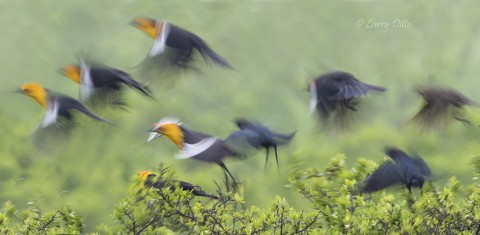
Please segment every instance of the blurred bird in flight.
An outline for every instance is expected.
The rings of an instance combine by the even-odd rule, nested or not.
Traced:
[[[154,39],[154,42],[148,56],[151,58],[159,56],[165,52],[166,47],[170,48],[172,53],[169,56],[170,63],[179,68],[189,68],[194,54],[194,49],[196,49],[201,55],[207,64],[215,64],[225,68],[233,69],[233,67],[224,59],[210,48],[204,40],[195,34],[172,24],[166,21],[162,21],[144,17],[134,19],[131,24],[141,30]]]
[[[117,69],[97,64],[92,64],[87,62],[83,59],[80,59],[80,64],[71,64],[63,66],[60,71],[64,75],[80,85],[80,97],[82,101],[95,106],[98,105],[111,105],[119,107],[123,107],[125,104],[122,98],[122,90],[125,85],[140,92],[146,96],[153,99],[152,94],[148,87],[145,86],[134,80],[129,74]]]
[[[238,131],[232,134],[224,140],[218,138],[185,128],[178,119],[166,117],[155,123],[147,140],[149,142],[161,136],[165,135],[176,145],[180,152],[176,157],[180,159],[192,158],[202,161],[214,163],[218,164],[224,171],[226,181],[227,191],[229,187],[229,180],[228,175],[232,179],[234,188],[236,190],[237,182],[222,160],[228,156],[237,158],[244,157],[244,148],[249,146],[253,143],[246,143],[259,140],[254,138],[256,137],[250,138],[249,137],[256,134],[250,131]]]
[[[63,146],[64,141],[67,140],[70,135],[71,131],[76,124],[74,117],[74,111],[82,113],[89,117],[98,121],[114,124],[107,120],[93,113],[80,102],[75,99],[65,95],[53,92],[43,87],[36,83],[28,83],[21,86],[17,91],[18,92],[33,98],[38,103],[46,110],[44,118],[40,125],[40,127],[35,130],[32,136],[34,145],[40,150],[44,152],[49,152]]]
[[[448,88],[436,86],[423,86],[416,89],[417,93],[424,99],[424,104],[422,107],[412,119],[426,129],[430,129],[444,125],[448,120],[448,119],[453,117],[454,119],[469,125],[470,123],[463,115],[463,107],[467,105],[476,106],[480,106],[480,104],[472,100],[455,90]]]
[[[430,169],[425,162],[420,156],[416,155],[413,157],[408,156],[404,151],[396,148],[388,147],[390,148],[386,148],[386,155],[390,157],[393,161],[388,161],[379,166],[372,174],[365,179],[362,192],[369,193],[375,192],[398,183],[404,184],[411,193],[411,187],[419,187],[421,190],[425,181],[430,179],[432,175]]]
[[[308,88],[311,96],[310,103],[310,114],[316,109],[320,115],[321,119],[325,122],[327,122],[334,118],[336,122],[344,127],[348,127],[348,114],[352,111],[357,111],[358,98],[367,95],[371,90],[383,92],[386,91],[386,88],[367,84],[360,81],[351,74],[346,72],[338,71],[324,74],[313,80],[309,83]]]
[[[43,87],[36,83],[29,83],[22,85],[18,91],[20,93],[28,96],[32,98],[40,104],[46,110],[46,114],[41,124],[42,128],[52,125],[62,124],[66,121],[72,121],[73,119],[72,111],[75,110],[85,114],[86,115],[95,120],[112,124],[110,121],[103,118],[95,114],[87,109],[82,103],[75,99],[65,95],[53,92]]]
[[[270,147],[274,149],[277,166],[278,169],[279,167],[277,150],[277,146],[282,145],[289,143],[294,136],[296,132],[288,133],[281,133],[275,132],[271,130],[262,124],[258,122],[251,121],[244,119],[238,118],[235,122],[238,127],[242,130],[248,130],[253,132],[256,136],[249,138],[257,138],[259,141],[250,141],[253,143],[252,147],[258,148],[262,147],[266,149],[266,155],[265,168],[268,161],[269,151]],[[257,145],[254,144],[257,143]]]

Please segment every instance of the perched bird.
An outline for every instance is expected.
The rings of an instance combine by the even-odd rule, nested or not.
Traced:
[[[110,121],[103,118],[97,115],[90,111],[81,103],[75,99],[65,95],[53,92],[43,87],[36,83],[29,83],[22,85],[18,91],[20,93],[31,97],[47,110],[44,118],[41,124],[41,127],[44,128],[52,125],[65,124],[65,122],[72,121],[73,119],[72,110],[75,110],[85,114],[91,118],[99,121],[106,122],[112,124]]]
[[[275,153],[277,168],[279,167],[277,150],[277,146],[282,145],[289,143],[294,136],[296,132],[288,133],[281,133],[275,132],[269,129],[265,126],[260,123],[251,121],[244,119],[236,119],[235,122],[238,127],[242,130],[249,130],[256,134],[259,141],[258,147],[257,145],[251,145],[257,148],[262,147],[266,149],[266,157],[265,168],[268,161],[269,149],[273,147]]]
[[[471,100],[459,92],[454,89],[431,86],[425,86],[416,88],[417,93],[423,97],[425,103],[418,113],[411,119],[428,129],[439,126],[451,117],[466,124],[471,124],[468,120],[463,117],[462,110],[465,105],[470,105],[479,106],[478,103]]]
[[[246,146],[246,141],[250,141],[245,136],[252,133],[250,132],[237,132],[228,137],[224,141],[215,137],[191,130],[184,127],[178,119],[166,117],[168,118],[162,118],[159,122],[155,123],[154,127],[150,130],[150,134],[147,140],[149,142],[163,135],[167,136],[178,148],[181,152],[176,157],[180,159],[192,158],[202,161],[214,163],[218,164],[224,171],[227,187],[228,189],[228,174],[233,181],[234,188],[236,188],[236,180],[223,162],[223,159],[228,156],[237,157],[242,157],[243,155],[235,150],[232,146]]]
[[[154,39],[153,45],[149,53],[149,57],[155,57],[165,52],[166,45],[167,46],[174,51],[171,59],[173,64],[181,68],[188,68],[192,58],[195,48],[201,54],[207,64],[213,63],[223,67],[232,69],[233,67],[224,59],[210,48],[205,41],[195,34],[172,24],[166,21],[161,21],[145,17],[134,19],[131,24],[144,32]]]
[[[408,156],[406,153],[399,149],[393,148],[386,148],[386,154],[395,162],[389,161],[384,163],[369,176],[364,180],[363,192],[368,193],[374,192],[388,187],[395,184],[400,183],[404,184],[411,193],[411,187],[417,187],[422,188],[425,181],[430,179],[432,174],[429,168],[423,159],[417,155],[413,157]]]
[[[130,77],[130,75],[120,70],[96,64],[90,64],[81,59],[79,65],[70,64],[64,66],[59,70],[62,74],[80,85],[80,97],[83,102],[87,102],[95,104],[109,104],[123,106],[124,102],[121,97],[122,88],[126,86],[137,90],[143,94],[153,99],[153,97],[149,88],[141,84]]]
[[[365,95],[372,90],[384,92],[387,88],[367,84],[360,81],[351,74],[346,72],[338,71],[321,75],[310,82],[308,88],[311,96],[310,103],[310,114],[316,109],[319,112],[320,116],[324,121],[328,121],[333,113],[336,112],[337,116],[340,120],[345,118],[349,111],[357,111],[358,98]]]
[[[154,181],[157,176],[155,173],[148,171],[142,171],[137,173],[138,179],[142,181],[145,187],[152,187],[160,190],[168,187],[172,192],[178,187],[185,191],[190,191],[193,195],[198,196],[206,197],[214,199],[218,199],[220,197],[213,195],[209,194],[203,191],[202,191],[200,187],[187,182],[176,180],[172,180],[166,181],[160,177]]]

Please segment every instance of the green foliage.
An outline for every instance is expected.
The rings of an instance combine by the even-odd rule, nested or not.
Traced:
[[[126,193],[132,175],[141,170],[148,170],[162,161],[176,170],[178,179],[201,185],[207,191],[215,190],[214,180],[223,179],[222,171],[216,166],[187,160],[181,162],[173,157],[179,150],[165,138],[145,145],[146,133],[152,123],[164,116],[176,116],[193,129],[224,138],[237,129],[230,121],[239,116],[256,119],[279,131],[298,131],[291,144],[279,149],[280,170],[269,164],[266,172],[262,169],[265,159],[263,151],[244,161],[226,159],[225,163],[245,187],[242,195],[245,207],[268,208],[277,194],[286,199],[297,212],[321,209],[330,214],[325,206],[331,200],[320,196],[334,194],[337,189],[347,193],[335,198],[340,204],[358,200],[357,184],[374,168],[374,163],[359,158],[380,162],[385,157],[380,151],[386,144],[417,151],[441,178],[436,184],[443,185],[453,174],[465,187],[454,195],[456,203],[466,203],[478,183],[469,163],[472,157],[480,154],[478,139],[480,111],[469,107],[466,114],[473,124],[471,128],[455,122],[444,130],[423,134],[407,122],[421,104],[412,87],[430,80],[453,87],[476,101],[480,101],[478,72],[480,31],[477,24],[480,5],[474,1],[328,1],[308,0],[286,1],[233,0],[229,1],[178,0],[150,1],[105,0],[89,1],[25,1],[1,0],[0,5],[0,27],[2,31],[0,80],[2,85],[0,94],[0,204],[10,200],[20,211],[29,210],[32,205],[49,212],[67,203],[83,217],[84,232],[94,231],[100,223],[113,231],[122,231],[122,227],[111,219],[116,202],[131,196]],[[98,113],[115,122],[119,128],[93,123],[86,118],[57,152],[40,152],[32,143],[30,136],[42,120],[45,111],[31,99],[12,92],[25,82],[38,82],[53,90],[77,97],[79,86],[55,71],[64,64],[76,63],[78,52],[87,52],[101,63],[124,70],[141,82],[146,82],[135,68],[145,56],[152,43],[151,38],[128,24],[133,18],[141,16],[164,19],[198,34],[217,52],[235,66],[235,71],[207,67],[200,57],[196,57],[200,72],[183,74],[173,89],[169,90],[153,82],[149,83],[157,101],[153,102],[133,91],[127,91],[128,112],[116,110]],[[334,133],[323,131],[314,115],[308,115],[309,94],[304,90],[306,82],[317,75],[332,70],[346,70],[366,82],[387,87],[389,92],[363,97],[355,129],[347,133]],[[391,28],[386,32],[377,28],[356,27],[358,19],[390,22],[396,19],[407,19],[412,25],[408,28]],[[367,198],[382,206],[385,200],[397,205],[394,209],[403,211],[409,200],[399,194],[382,192]],[[331,166],[327,172],[323,167],[336,153],[345,153],[348,157],[339,165],[354,166],[355,172]],[[299,165],[288,182],[290,165],[298,161],[309,164],[308,170]],[[323,224],[316,223],[317,227],[324,228],[331,223],[322,217]],[[314,195],[305,200],[300,197],[307,193]],[[336,228],[342,224],[329,217]],[[206,199],[192,199],[204,203]]]
[[[238,193],[222,195],[220,200],[209,200],[194,198],[190,192],[178,189],[174,191],[166,188],[160,191],[154,188],[144,189],[135,186],[130,195],[117,204],[114,214],[117,219],[117,225],[113,227],[103,225],[99,228],[106,233],[114,232],[139,234],[143,232],[150,234],[165,233],[169,230],[179,233],[192,234],[253,234],[274,233],[278,234],[293,233],[298,234],[311,232],[315,230],[313,226],[318,218],[317,213],[312,212],[308,213],[296,210],[289,205],[284,198],[276,197],[267,208],[260,209],[254,206],[250,207],[245,206],[244,197]]]
[[[71,234],[82,233],[83,229],[83,224],[79,215],[68,207],[63,208],[55,211],[45,212],[38,208],[31,208],[21,211],[17,210],[8,200],[4,205],[0,212],[0,233],[3,234]]]
[[[113,225],[101,224],[97,229],[100,234],[263,234],[463,234],[479,233],[480,229],[480,187],[475,183],[464,188],[453,176],[444,187],[439,187],[432,183],[427,183],[421,195],[410,194],[407,190],[391,194],[384,191],[369,195],[359,194],[360,181],[376,168],[373,162],[361,159],[357,161],[355,167],[349,170],[345,168],[343,155],[338,155],[331,160],[323,171],[313,168],[303,169],[293,168],[290,178],[290,188],[296,191],[309,201],[312,208],[309,212],[291,207],[284,198],[277,196],[266,208],[246,207],[243,195],[236,193],[221,193],[220,201],[194,197],[189,191],[166,189],[144,188],[142,183],[137,181],[132,184],[129,195],[117,203],[113,214],[115,218]],[[26,234],[81,233],[83,228],[80,217],[68,207],[52,212],[45,213],[36,207],[20,212],[8,201],[0,214],[0,234]],[[460,200],[462,192],[467,194],[464,199]]]

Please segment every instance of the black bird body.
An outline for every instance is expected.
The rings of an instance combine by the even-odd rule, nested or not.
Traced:
[[[242,130],[247,130],[252,132],[254,134],[250,134],[251,146],[257,148],[262,147],[266,149],[266,159],[265,166],[268,161],[269,148],[274,148],[277,165],[278,168],[278,161],[277,146],[282,145],[289,143],[294,136],[295,132],[285,134],[272,131],[268,128],[260,123],[246,120],[247,119],[237,119],[236,122],[237,126]],[[254,133],[257,137],[258,141],[253,141],[255,140]]]
[[[117,69],[106,67],[93,67],[90,72],[93,79],[92,80],[93,86],[96,88],[113,90],[114,91],[120,91],[124,85],[126,85],[137,90],[142,93],[146,96],[152,98],[151,92],[149,91],[148,87],[142,85],[131,77],[128,73]]]
[[[417,93],[423,97],[425,103],[415,116],[412,119],[426,128],[432,128],[440,125],[447,120],[447,118],[452,117],[457,120],[470,125],[470,122],[464,118],[461,112],[464,106],[471,105],[479,106],[479,104],[473,101],[464,95],[457,91],[449,88],[431,86],[417,87]]]
[[[218,197],[214,195],[209,194],[203,191],[200,187],[184,181],[176,180],[171,180],[168,182],[163,181],[160,176],[160,178],[159,178],[155,181],[156,174],[150,172],[144,182],[144,186],[148,187],[152,187],[160,190],[167,187],[172,191],[173,191],[178,187],[183,190],[186,191],[190,191],[193,195],[198,196],[206,197],[214,199],[218,199]]]
[[[184,143],[191,145],[197,144],[210,138],[212,141],[211,145],[203,151],[199,152],[190,158],[208,162],[213,162],[224,166],[223,159],[228,156],[234,156],[237,154],[232,151],[225,145],[224,141],[208,135],[188,129],[182,126],[180,126],[184,136]]]
[[[95,114],[89,110],[81,103],[77,100],[71,97],[65,95],[59,94],[52,94],[52,92],[49,96],[49,104],[53,106],[53,107],[58,106],[58,111],[57,115],[60,117],[64,118],[69,121],[73,119],[72,110],[75,110],[83,113],[93,119],[104,122],[111,123],[111,122]],[[53,109],[52,112],[54,112]]]
[[[384,92],[387,88],[367,84],[360,81],[351,74],[346,72],[337,71],[321,75],[309,83],[309,89],[311,97],[310,104],[310,112],[312,112],[315,108],[319,113],[322,119],[327,120],[334,111],[343,112],[343,116],[347,110],[357,111],[355,99],[365,95],[372,90]]]
[[[431,171],[423,159],[418,156],[411,157],[401,150],[393,148],[388,148],[385,153],[395,162],[388,161],[377,168],[364,182],[363,192],[368,193],[374,192],[388,187],[394,184],[401,183],[405,185],[410,192],[412,187],[422,188],[425,181],[430,179],[431,175]]]
[[[204,40],[197,35],[173,24],[166,21],[160,21],[148,18],[137,18],[132,22],[134,26],[142,30],[155,39],[154,43],[148,56],[155,57],[165,52],[165,46],[166,46],[174,50],[172,61],[175,66],[188,68],[195,49],[201,54],[207,64],[213,63],[226,68],[233,68],[228,62],[210,48]]]

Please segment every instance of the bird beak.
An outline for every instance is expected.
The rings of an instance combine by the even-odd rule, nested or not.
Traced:
[[[19,88],[15,90],[14,93],[25,94],[25,91],[20,88]]]
[[[133,20],[129,22],[129,25],[136,27],[140,27],[139,22],[138,24],[137,20]]]
[[[157,138],[162,136],[162,134],[155,132],[157,131],[152,130],[150,132],[149,130],[150,134],[147,139],[147,142],[149,142]]]

